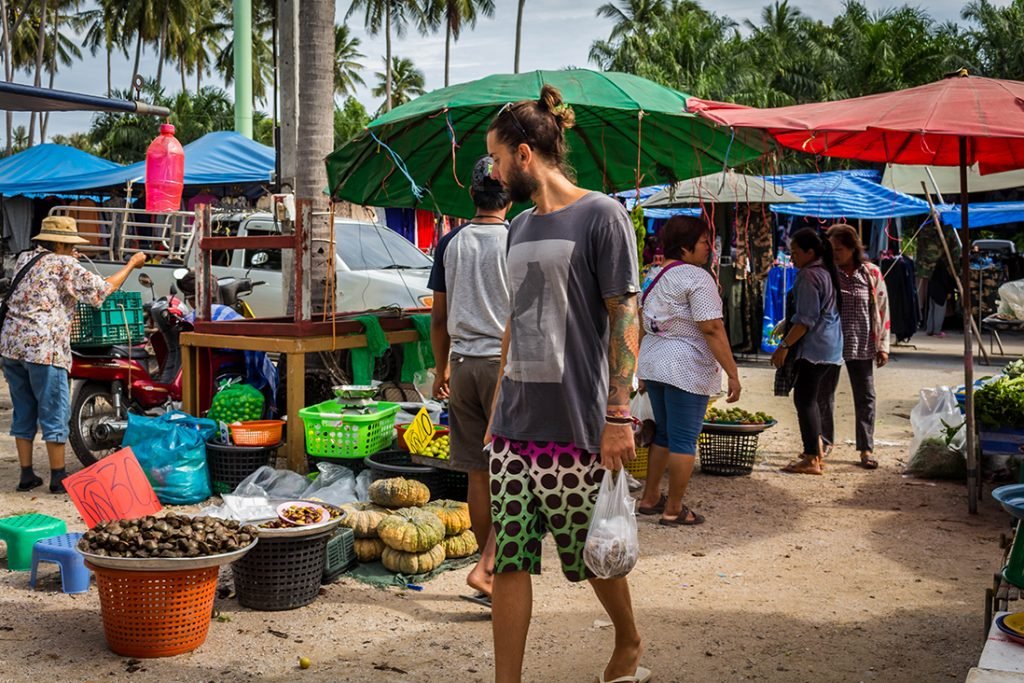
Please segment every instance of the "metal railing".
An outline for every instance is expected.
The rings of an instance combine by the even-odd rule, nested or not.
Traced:
[[[52,216],[70,216],[76,219],[79,234],[90,242],[78,246],[79,251],[94,259],[123,262],[130,253],[141,252],[152,258],[186,261],[195,236],[196,213],[182,211],[159,213],[151,213],[138,209],[107,207],[62,206],[54,206],[48,213]]]

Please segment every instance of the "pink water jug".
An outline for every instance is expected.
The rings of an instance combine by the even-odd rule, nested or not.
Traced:
[[[175,129],[173,125],[165,123],[160,126],[160,135],[149,145],[146,156],[146,210],[150,212],[159,212],[176,211],[180,209],[183,190],[184,168],[184,153],[182,145],[174,136]]]

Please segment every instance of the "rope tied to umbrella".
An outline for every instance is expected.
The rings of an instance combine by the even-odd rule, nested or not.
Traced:
[[[401,156],[385,143],[378,138],[372,130],[368,129],[369,134],[376,143],[387,151],[393,162],[400,172],[406,177],[410,184],[412,192],[417,200],[421,200],[424,193],[424,188],[420,187],[413,178]]]

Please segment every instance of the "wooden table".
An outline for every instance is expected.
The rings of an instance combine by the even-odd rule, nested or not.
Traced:
[[[305,406],[305,354],[327,351],[361,348],[366,347],[366,337],[362,334],[331,335],[299,337],[265,337],[188,332],[181,335],[182,357],[182,401],[184,411],[197,416],[202,404],[199,389],[200,353],[202,349],[220,348],[278,353],[287,357],[287,403],[288,409],[286,435],[284,449],[289,469],[303,474],[307,469],[303,423],[297,412]],[[409,330],[385,332],[388,342],[393,345],[420,341],[417,330]]]

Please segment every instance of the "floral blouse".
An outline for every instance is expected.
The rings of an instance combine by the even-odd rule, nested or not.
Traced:
[[[0,334],[0,357],[52,366],[70,370],[72,361],[70,345],[71,327],[77,303],[82,302],[98,308],[114,288],[101,277],[88,271],[72,257],[47,254],[38,261],[24,278],[8,301],[8,313]],[[42,248],[33,251],[26,251],[19,256],[15,269],[17,274]]]

